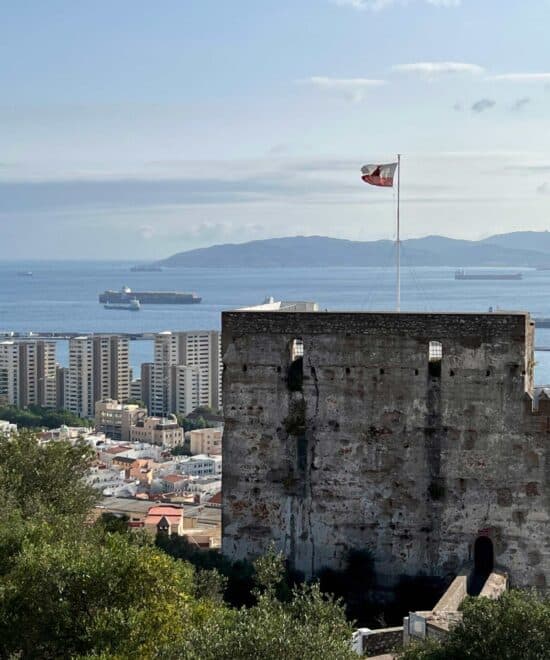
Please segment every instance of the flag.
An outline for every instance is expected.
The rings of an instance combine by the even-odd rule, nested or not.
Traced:
[[[365,165],[361,168],[362,180],[366,183],[377,186],[389,187],[393,187],[394,174],[397,167],[397,162],[386,164],[369,164]]]

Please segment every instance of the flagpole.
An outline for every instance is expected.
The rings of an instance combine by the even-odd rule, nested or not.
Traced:
[[[398,162],[397,201],[396,233],[396,248],[397,252],[396,257],[396,311],[400,313],[401,291],[400,255],[400,199],[401,159],[401,154],[398,154]]]

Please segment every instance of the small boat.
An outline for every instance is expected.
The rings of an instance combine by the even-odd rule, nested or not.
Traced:
[[[105,309],[123,310],[132,311],[139,311],[141,307],[139,302],[136,298],[132,298],[127,301],[123,301],[114,303],[105,303],[104,306]]]
[[[457,280],[521,280],[523,277],[523,273],[519,272],[489,272],[491,271],[484,272],[480,271],[476,272],[467,272],[463,269],[455,270],[454,279]]]
[[[33,276],[33,272],[31,271],[20,271],[16,274],[18,274],[18,276],[27,277],[31,277]]]

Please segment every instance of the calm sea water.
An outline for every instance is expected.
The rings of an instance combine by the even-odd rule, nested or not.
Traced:
[[[171,330],[219,329],[221,310],[259,303],[267,296],[285,300],[315,300],[323,309],[376,311],[393,309],[395,304],[395,272],[390,268],[211,269],[185,268],[154,273],[130,272],[131,262],[43,262],[0,262],[0,331],[137,332]],[[405,268],[402,272],[402,311],[487,311],[489,307],[529,311],[536,316],[550,316],[550,271],[525,270],[522,281],[455,281],[453,268]],[[124,285],[135,289],[193,291],[204,298],[200,305],[164,306],[143,306],[140,312],[106,310],[98,302],[98,294],[108,288],[117,289]],[[152,360],[152,341],[131,342],[131,361],[135,370],[141,362]],[[537,352],[537,384],[550,383],[550,353]],[[536,344],[550,346],[550,329],[539,329],[537,333]],[[58,342],[58,359],[64,365],[67,360],[66,342]],[[20,277],[20,271],[33,271],[33,277]]]

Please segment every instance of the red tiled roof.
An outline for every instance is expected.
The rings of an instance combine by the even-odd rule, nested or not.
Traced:
[[[180,481],[184,480],[184,475],[170,474],[163,477],[161,478],[165,481],[167,481],[171,483],[176,483]]]
[[[115,454],[130,450],[128,449],[132,449],[130,447],[121,445],[122,446],[117,446],[109,448],[110,449],[105,450],[105,453],[111,454]]]
[[[215,493],[209,500],[210,503],[217,504],[222,504],[222,494],[220,490],[219,492]]]

